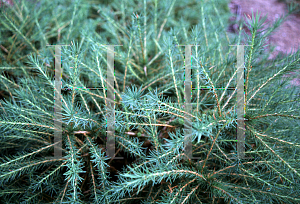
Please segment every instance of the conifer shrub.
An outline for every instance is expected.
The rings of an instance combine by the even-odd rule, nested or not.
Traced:
[[[288,6],[292,6],[295,7],[295,13],[299,14],[300,10],[300,1],[298,0],[281,0],[279,1],[285,2]]]
[[[299,51],[270,60],[264,48],[265,38],[280,25],[285,18],[281,18],[265,29],[261,29],[265,18],[253,14],[245,23],[251,32],[249,37],[241,29],[238,36],[226,32],[229,15],[228,1],[187,1],[181,0],[163,1],[153,0],[143,1],[127,0],[106,2],[102,1],[52,1],[40,0],[35,5],[28,1],[15,2],[13,7],[1,7],[1,84],[2,98],[0,102],[0,198],[3,203],[190,203],[300,203],[299,128],[299,89],[283,89],[288,80],[281,82],[281,75],[299,68]],[[231,90],[227,87],[236,87],[236,45],[243,43],[251,46],[245,47],[245,158],[238,157],[236,143],[237,122],[236,103],[236,89]],[[116,151],[114,156],[107,157],[106,141],[107,137],[106,92],[107,82],[107,45],[117,45],[114,52],[115,132]],[[55,83],[54,48],[56,44],[64,45],[61,50],[62,76],[62,134],[62,158],[54,158],[54,93]],[[192,47],[192,108],[190,113],[185,112],[185,49],[180,45],[199,45]],[[185,127],[186,115],[192,118],[192,155],[201,159],[188,158],[185,149]],[[203,85],[212,88],[203,90]],[[290,6],[290,14],[295,10]],[[125,159],[113,159],[121,156]]]

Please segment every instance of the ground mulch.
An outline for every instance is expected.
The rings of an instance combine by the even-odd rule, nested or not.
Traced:
[[[244,20],[252,16],[252,9],[254,14],[259,12],[261,17],[267,15],[265,23],[266,26],[271,23],[272,23],[279,17],[284,15],[288,13],[288,8],[286,2],[278,0],[230,0],[229,7],[233,15],[230,19],[230,21],[234,21],[237,18]],[[273,59],[280,55],[285,55],[285,53],[289,54],[296,51],[300,45],[300,14],[294,14],[289,16],[281,26],[275,30],[273,34],[267,38],[267,43],[275,46],[275,50],[271,55],[269,59]],[[300,69],[295,72],[291,72],[283,77],[289,76],[291,75],[296,77],[291,80],[289,85],[284,88],[288,88],[294,86],[300,86]],[[228,30],[229,32],[238,33],[238,24],[231,24]],[[242,27],[248,35],[252,35],[251,34],[247,27]]]

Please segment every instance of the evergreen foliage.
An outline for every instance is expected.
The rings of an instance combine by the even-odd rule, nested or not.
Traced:
[[[268,28],[261,28],[265,19],[253,14],[245,23],[251,32],[249,37],[241,29],[238,36],[226,32],[229,16],[228,1],[184,0],[160,1],[156,0],[87,1],[80,0],[52,1],[41,0],[36,2],[22,0],[11,7],[1,7],[1,53],[0,78],[3,97],[0,103],[0,199],[4,203],[180,203],[300,203],[299,123],[299,90],[293,88],[285,89],[281,77],[287,72],[299,69],[299,51],[286,56],[279,56],[274,60],[268,60],[269,54],[265,50],[265,38],[280,25],[285,18],[281,18]],[[236,48],[235,44],[249,44],[245,49],[245,92],[246,156],[254,159],[238,159],[236,147],[236,90],[226,89],[236,86]],[[108,44],[124,46],[115,46],[115,121],[116,157],[122,156],[125,160],[117,160],[106,156],[106,92],[107,48]],[[50,159],[54,151],[54,48],[48,45],[71,44],[62,48],[62,86],[71,89],[62,91],[63,157]],[[199,160],[187,159],[184,149],[184,83],[185,77],[184,48],[176,45],[194,44],[192,51],[192,84],[195,89],[192,93],[192,133],[193,156],[203,158]],[[204,86],[215,87],[209,90],[200,90]],[[293,12],[294,8],[290,6],[289,11]],[[99,87],[94,90],[87,87]],[[227,87],[222,90],[216,87]]]

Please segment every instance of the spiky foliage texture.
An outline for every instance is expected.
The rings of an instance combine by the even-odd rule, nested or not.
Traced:
[[[300,1],[298,0],[280,0],[281,2],[285,2],[286,4],[295,8],[294,11],[295,9],[295,13],[299,14],[300,12]]]
[[[299,122],[299,90],[284,87],[286,81],[281,81],[282,75],[299,67],[299,52],[284,56],[279,56],[274,60],[268,60],[269,53],[265,52],[265,38],[285,20],[281,18],[268,28],[262,29],[263,19],[253,14],[246,23],[251,32],[251,37],[241,31],[237,37],[226,32],[228,13],[227,1],[195,1],[177,0],[167,1],[149,0],[137,1],[131,0],[113,1],[109,4],[89,1],[50,1],[42,0],[34,3],[30,1],[15,2],[14,6],[1,9],[1,89],[3,93],[0,110],[0,196],[2,203],[183,203],[300,203]],[[124,156],[123,169],[116,160],[105,155],[106,129],[105,96],[107,61],[106,63],[107,44],[124,45],[115,48],[115,118],[116,156]],[[245,92],[246,156],[254,159],[238,159],[236,147],[236,91],[226,89],[236,86],[236,47],[231,46],[242,42],[251,46],[245,47]],[[69,91],[62,91],[63,155],[61,159],[53,158],[54,142],[54,49],[46,44],[71,44],[62,48],[62,87],[69,87]],[[184,47],[174,45],[198,44],[192,50],[192,103],[193,156],[203,158],[199,160],[187,160],[184,149],[183,122],[185,118],[184,99]],[[212,90],[200,90],[201,86],[210,86]],[[99,87],[90,90],[86,87]],[[224,87],[223,91],[215,87]]]

